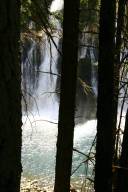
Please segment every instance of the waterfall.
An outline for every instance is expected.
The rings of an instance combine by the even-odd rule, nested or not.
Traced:
[[[45,38],[45,49],[44,58],[40,66],[39,71],[39,83],[38,88],[35,95],[36,101],[35,106],[34,104],[33,109],[34,113],[37,105],[37,110],[41,116],[45,119],[55,121],[53,120],[57,121],[58,117],[58,99],[57,94],[58,90],[56,90],[56,83],[58,78],[60,78],[60,74],[58,74],[57,66],[59,51],[58,53],[59,47],[59,41],[60,39],[58,31],[61,29],[60,24],[56,19],[51,16],[50,15],[50,19],[54,24],[56,28],[56,30],[52,35],[52,39],[46,35]],[[61,10],[63,6],[63,1],[61,0],[56,0],[51,3],[50,11],[53,12],[59,10]],[[42,44],[42,49],[44,49],[44,44]]]
[[[22,60],[22,87],[25,100],[24,105],[23,103],[23,108],[25,108],[26,103],[27,105],[27,110],[35,116],[37,115],[41,116],[45,119],[49,120],[53,120],[53,119],[57,121],[58,117],[58,100],[56,86],[56,82],[60,77],[60,73],[59,75],[57,70],[58,54],[59,56],[58,49],[60,39],[59,35],[59,33],[61,29],[60,24],[57,19],[56,19],[51,16],[50,16],[49,20],[53,23],[56,30],[51,34],[52,38],[43,33],[42,34],[42,39],[41,41],[36,43],[32,38],[26,41],[23,47]],[[63,0],[56,0],[52,2],[50,9],[51,12],[58,11],[56,10],[61,10],[63,6]],[[32,23],[30,27],[32,28]]]
[[[36,102],[34,106],[33,107],[33,112],[35,113],[39,112],[39,116],[40,115],[47,119],[57,120],[58,114],[58,100],[56,94],[56,82],[58,74],[56,66],[57,66],[58,54],[58,52],[52,41],[50,40],[46,37],[45,40],[45,55],[41,65],[39,69],[39,83],[38,88],[34,97],[36,98]],[[56,35],[54,38],[55,45],[58,46],[59,38],[56,33]],[[42,46],[44,46],[43,44]],[[36,107],[37,105],[37,109]]]
[[[26,111],[26,110],[30,111],[32,110],[33,102],[33,96],[38,86],[39,73],[38,72],[40,66],[44,56],[44,52],[42,48],[42,51],[39,43],[38,43],[34,40],[30,38],[31,39],[24,40],[22,44],[23,44],[22,47],[21,63],[22,77],[22,86],[23,100],[22,98],[23,115]]]
[[[31,43],[31,47],[28,52],[28,59],[23,63],[24,67],[24,81],[25,82],[23,86],[26,87],[27,92],[29,92],[30,108],[30,112],[34,114],[34,115],[38,115],[43,116],[44,119],[50,120],[57,121],[58,115],[58,108],[59,94],[58,94],[60,86],[60,79],[61,57],[57,49],[61,48],[62,39],[59,35],[60,31],[62,31],[59,21],[51,16],[50,16],[49,20],[54,24],[56,30],[51,34],[53,39],[43,34],[42,42],[40,42],[40,48],[41,56],[38,62],[33,55],[36,46],[36,42]],[[76,97],[76,123],[81,123],[90,119],[96,118],[95,117],[96,98],[97,92],[97,69],[95,51],[93,47],[95,44],[95,38],[88,34],[83,33],[80,38],[80,44],[84,44],[89,46],[81,46],[79,50],[78,78],[78,83]],[[51,13],[62,9],[63,5],[63,0],[54,0],[51,5],[50,9]],[[86,87],[83,86],[86,84],[90,91],[86,91]],[[34,68],[36,72],[35,74],[30,71]],[[34,62],[34,64],[29,64]],[[35,68],[32,66],[37,66]]]
[[[31,100],[29,109],[28,114],[23,116],[23,140],[22,153],[23,175],[25,177],[32,178],[40,180],[43,186],[47,185],[48,186],[53,185],[54,179],[55,154],[56,150],[57,127],[56,123],[58,119],[58,115],[59,95],[58,90],[60,83],[60,79],[61,57],[57,49],[61,48],[62,40],[56,30],[52,33],[53,39],[51,39],[42,32],[42,41],[37,45],[34,40],[31,39],[27,51],[27,57],[24,50],[22,61],[22,69],[23,77],[22,86],[25,87],[30,96]],[[95,84],[96,80],[95,71],[94,69],[96,60],[93,49],[84,47],[79,50],[79,59],[78,74],[83,81],[83,84],[87,81],[93,88],[94,93],[91,93],[91,95],[85,95],[84,88],[78,80],[76,99],[77,104],[76,119],[76,124],[74,136],[74,147],[75,147],[84,153],[89,151],[90,146],[95,134],[96,120],[92,120],[93,119],[95,118],[95,112],[94,107],[96,103],[95,90],[96,86]],[[54,0],[50,7],[50,11],[53,12],[62,9],[63,5],[63,0]],[[73,170],[75,170],[80,162],[83,161],[83,156],[77,153],[74,153],[73,160]],[[84,177],[85,163],[73,176],[74,179],[77,178],[77,181]],[[58,21],[54,20],[54,23],[56,23],[56,27],[59,31],[62,30],[60,25]],[[90,119],[91,121],[84,122]],[[32,69],[36,72],[34,74]],[[87,39],[87,36],[83,38]],[[83,123],[82,125],[77,123]],[[51,16],[50,19],[53,19]]]

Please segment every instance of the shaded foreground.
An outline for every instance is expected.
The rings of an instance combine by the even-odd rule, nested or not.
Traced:
[[[48,188],[48,186],[46,187],[42,186],[40,182],[37,180],[27,180],[26,178],[22,178],[21,184],[21,188],[20,192],[51,192],[53,191],[53,187],[49,186]],[[83,191],[82,189],[82,185],[80,188],[80,185],[78,190],[77,186],[73,185],[72,185],[70,189],[70,192],[79,192]],[[93,192],[95,191],[90,187],[86,187],[85,186],[84,191]]]
[[[26,122],[23,127],[23,140],[22,153],[23,175],[21,185],[21,192],[29,192],[46,191],[50,192],[53,191],[54,179],[54,172],[55,150],[57,130],[57,124],[53,124],[41,120],[43,119],[38,117],[33,123],[32,120],[30,126],[30,122]],[[72,182],[73,188],[77,189],[77,192],[81,191],[85,192],[86,187],[84,182],[87,175],[85,169],[87,165],[83,162],[86,162],[86,156],[82,154],[89,154],[91,145],[96,133],[96,120],[91,120],[93,121],[89,121],[82,125],[77,125],[75,129],[74,138],[74,148],[77,149],[83,153],[81,154],[74,150],[73,165],[73,172],[75,171],[72,177]],[[86,191],[91,192],[94,190],[87,190]],[[88,177],[91,174],[89,173]]]
[[[42,184],[39,184],[38,180],[28,180],[25,178],[23,178],[21,182],[21,190],[19,191],[24,192],[47,192],[45,191],[49,192],[53,190],[52,189],[51,187],[44,187],[40,185]]]

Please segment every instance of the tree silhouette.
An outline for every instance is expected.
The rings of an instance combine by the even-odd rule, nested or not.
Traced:
[[[75,104],[76,86],[77,75],[78,51],[78,35],[79,29],[78,31],[79,21],[79,0],[74,1],[72,0],[69,1],[65,0],[64,3],[64,10],[63,33],[62,56],[62,60],[61,83],[61,88],[60,101],[59,116],[58,131],[57,146],[56,167],[55,184],[54,191],[57,192],[69,192],[70,190],[70,181],[72,162],[73,141],[74,127]]]
[[[21,107],[21,90],[20,86],[21,82],[20,77],[21,79],[20,64],[19,46],[20,34],[20,2],[15,0],[9,1],[5,0],[0,2],[0,52],[1,56],[0,57],[0,92],[1,90],[0,99],[0,192],[20,192],[20,178],[22,169],[21,166]]]

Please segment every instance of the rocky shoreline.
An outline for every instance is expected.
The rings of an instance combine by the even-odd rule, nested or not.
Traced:
[[[46,187],[41,186],[41,185],[38,180],[27,180],[26,178],[22,178],[21,183],[21,187],[20,192],[53,192],[53,188],[49,186],[50,187],[46,186]],[[76,190],[71,186],[70,192],[81,192],[78,190]]]
[[[21,185],[20,192],[50,192],[54,189],[47,187],[45,187],[41,186],[41,185],[38,180],[28,180],[25,178],[24,177],[21,181]]]

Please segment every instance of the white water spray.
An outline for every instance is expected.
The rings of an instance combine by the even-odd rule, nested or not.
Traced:
[[[54,0],[51,5],[50,10],[50,12],[53,12],[61,10],[63,7],[63,0]]]
[[[41,65],[40,70],[39,86],[36,92],[36,104],[38,107],[38,109],[37,109],[35,105],[34,104],[33,110],[34,112],[38,110],[39,113],[44,119],[51,120],[57,120],[58,116],[58,103],[56,93],[56,88],[57,72],[56,65],[57,67],[58,51],[50,39],[49,41],[47,37],[46,36],[45,45],[45,55]],[[58,37],[54,37],[54,41],[58,47],[59,38]],[[42,46],[44,46],[43,44]]]

